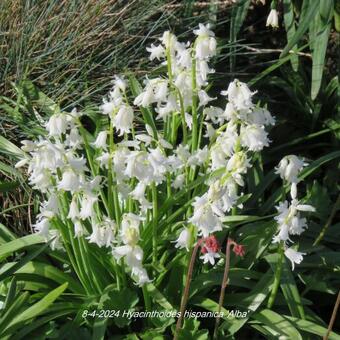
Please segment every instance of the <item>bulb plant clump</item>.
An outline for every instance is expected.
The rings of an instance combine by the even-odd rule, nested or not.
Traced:
[[[168,249],[183,253],[191,251],[199,240],[203,240],[199,258],[202,264],[212,265],[225,259],[219,249],[225,246],[214,237],[227,228],[225,217],[241,212],[247,197],[247,173],[262,150],[270,146],[269,129],[275,125],[275,119],[267,109],[257,104],[252,90],[244,83],[236,79],[229,83],[217,98],[210,95],[209,75],[215,72],[209,63],[216,54],[217,43],[213,32],[208,25],[201,24],[193,32],[195,39],[192,43],[179,41],[175,35],[166,30],[157,43],[147,48],[152,62],[157,62],[164,72],[156,77],[148,74],[142,87],[133,76],[128,77],[116,76],[111,90],[100,107],[101,117],[109,123],[98,129],[93,137],[82,124],[83,111],[55,112],[45,124],[46,134],[35,141],[23,141],[23,150],[27,152],[27,158],[19,162],[17,167],[28,164],[29,182],[44,198],[34,225],[34,231],[44,237],[53,249],[67,253],[79,279],[89,293],[100,293],[113,278],[119,288],[131,281],[140,287],[157,282],[164,251]],[[301,262],[303,254],[288,246],[291,235],[300,235],[306,227],[306,219],[300,216],[301,212],[312,211],[313,207],[299,203],[297,196],[298,175],[305,163],[291,154],[280,162],[277,172],[285,182],[291,185],[291,202],[284,200],[277,208],[278,233],[272,241],[281,247],[293,264]],[[244,256],[244,248],[232,240],[234,254]],[[100,264],[108,274],[108,279],[96,274],[96,268]],[[185,205],[176,206],[176,200],[186,198]]]

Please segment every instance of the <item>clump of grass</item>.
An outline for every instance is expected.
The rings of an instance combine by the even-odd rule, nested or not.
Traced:
[[[104,93],[102,88],[108,85],[108,78],[117,72],[127,69],[142,71],[145,67],[145,47],[146,41],[165,29],[176,26],[184,27],[183,20],[189,20],[190,25],[195,25],[202,12],[208,20],[211,11],[206,11],[207,6],[193,7],[191,0],[177,3],[161,0],[151,1],[141,0],[135,1],[93,0],[79,1],[73,0],[51,1],[34,0],[30,1],[12,0],[3,0],[0,4],[0,90],[3,96],[13,94],[11,83],[28,78],[37,85],[51,98],[62,104],[69,103],[75,98],[82,100],[99,92]]]
[[[96,91],[107,82],[107,77],[117,69],[130,66],[139,59],[141,42],[146,38],[145,34],[154,23],[150,18],[160,11],[161,1],[122,1],[102,0],[96,1],[90,0],[82,2],[76,1],[43,1],[37,0],[25,2],[18,0],[13,1],[5,0],[0,3],[0,42],[2,53],[1,64],[1,92],[6,93],[11,91],[10,81],[16,82],[22,79],[29,78],[42,88],[47,95],[60,102],[74,96],[83,96]],[[158,20],[161,21],[170,16],[172,10],[170,9]]]

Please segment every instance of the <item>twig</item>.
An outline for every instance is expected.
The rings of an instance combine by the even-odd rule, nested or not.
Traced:
[[[242,46],[246,49],[254,52],[261,53],[282,53],[283,51],[283,49],[261,49],[249,46]],[[293,50],[290,50],[289,53],[291,54],[295,54],[301,56],[307,57],[312,59],[312,58],[311,54],[302,52],[297,52]]]
[[[332,314],[327,331],[326,335],[323,338],[323,340],[328,340],[329,336],[333,326],[337,313],[338,308],[340,303],[340,290],[339,290],[335,305],[333,310]]]

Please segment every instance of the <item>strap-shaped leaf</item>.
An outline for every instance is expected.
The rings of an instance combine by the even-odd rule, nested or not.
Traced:
[[[44,297],[39,301],[18,315],[13,318],[6,328],[4,333],[5,335],[11,332],[20,327],[27,321],[41,314],[64,292],[68,285],[67,282],[53,290]]]
[[[295,282],[294,277],[286,261],[283,262],[282,273],[280,282],[280,286],[292,316],[297,317],[304,319],[305,315],[303,306],[300,295]],[[278,260],[278,254],[271,254],[264,257],[269,263],[273,271],[275,271],[275,265]]]
[[[320,11],[315,17],[311,26],[312,32],[310,35],[310,40],[313,41],[312,48],[312,57],[313,61],[312,72],[311,97],[314,100],[318,94],[321,84],[324,66],[325,57],[328,43],[328,39],[332,23],[331,19],[333,14],[333,8],[329,5],[333,2],[330,0],[326,0],[320,2]]]
[[[283,0],[284,17],[284,21],[285,27],[287,34],[287,39],[288,43],[291,41],[294,36],[296,32],[295,22],[293,5],[291,0]],[[291,59],[291,63],[294,71],[296,72],[298,69],[298,55],[294,53]]]
[[[25,156],[25,152],[23,151],[18,147],[4,137],[2,136],[0,136],[0,153],[11,156],[12,157],[15,159],[20,159],[24,157]]]
[[[310,6],[308,6],[308,10],[304,17],[300,20],[297,31],[288,43],[281,54],[280,57],[281,58],[285,57],[296,43],[300,40],[309,27],[311,21],[315,15],[317,10],[318,10],[319,5],[319,1],[315,0],[316,1],[311,1]]]
[[[0,259],[7,256],[11,255],[16,251],[20,250],[32,245],[41,243],[45,242],[42,236],[41,236],[37,234],[31,234],[20,238],[16,239],[1,246],[0,247]]]
[[[0,281],[1,281],[10,276],[22,267],[27,263],[36,257],[44,251],[49,245],[53,240],[52,238],[51,240],[33,252],[29,254],[24,257],[19,261],[15,263],[8,268],[5,267],[5,266],[0,269]]]
[[[289,339],[302,340],[302,336],[299,332],[290,321],[284,318],[284,317],[273,311],[268,309],[265,309],[261,311],[254,314],[252,318],[262,323],[268,327],[272,329],[279,335],[288,336]]]

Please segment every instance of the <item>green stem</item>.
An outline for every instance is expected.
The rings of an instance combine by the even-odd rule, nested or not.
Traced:
[[[78,273],[78,275],[83,284],[84,287],[87,287],[87,290],[93,292],[97,292],[96,288],[88,278],[84,270],[82,260],[82,256],[81,252],[72,232],[73,225],[69,221],[67,218],[68,206],[66,194],[65,192],[61,192],[58,196],[61,208],[61,216],[64,224],[65,224],[68,236],[68,239],[71,245],[71,251],[74,255],[74,268]]]
[[[110,122],[109,137],[109,149],[110,153],[108,165],[108,175],[107,173],[108,181],[108,202],[109,216],[112,220],[113,216],[113,196],[112,189],[113,185],[112,172],[112,155],[114,142],[113,141],[113,129],[112,122]],[[117,222],[117,213],[115,209],[114,213]]]
[[[175,112],[172,115],[172,119],[171,134],[170,141],[171,139],[171,144],[174,145],[175,145],[177,137],[177,127],[176,129],[177,118]]]
[[[198,139],[198,145],[201,145],[201,143],[203,131],[204,118],[203,111],[201,115],[200,114],[199,123]]]
[[[183,144],[186,145],[187,143],[187,133],[185,117],[185,111],[183,98],[181,93],[179,89],[177,88],[176,87],[180,104],[181,112],[182,127],[183,139]]]
[[[168,140],[172,143],[174,143],[175,133],[175,129],[176,121],[174,113],[173,112],[172,118],[171,116],[172,122],[170,122],[170,118],[166,118],[166,134],[164,134]],[[170,45],[171,35],[169,35],[168,47],[166,49],[167,69],[168,76],[169,80],[169,91],[171,91],[173,81],[172,72],[172,65],[171,56]]]
[[[147,290],[146,285],[143,285],[142,288],[143,295],[145,306],[145,310],[147,311],[151,311],[151,303],[149,294]]]
[[[58,227],[57,229],[59,230],[62,236],[64,242],[63,243],[64,245],[73,269],[75,272],[85,290],[88,295],[92,294],[92,290],[90,289],[89,288],[84,277],[82,273],[79,269],[71,247],[70,246],[68,239],[69,239],[66,234],[64,229],[64,225],[65,226],[67,231],[68,227],[66,226],[60,221],[56,219],[55,218],[55,223]]]
[[[151,188],[152,192],[153,210],[153,236],[152,240],[153,250],[152,261],[153,265],[155,265],[157,261],[157,231],[158,215],[158,211],[157,192],[157,188],[155,184],[156,183],[152,183]]]
[[[281,278],[282,268],[284,256],[284,252],[283,245],[282,242],[279,246],[279,255],[278,260],[276,266],[275,276],[274,279],[273,288],[270,295],[267,305],[267,309],[271,309],[275,301],[276,296],[278,291],[278,288],[280,284]]]
[[[102,286],[100,283],[100,276],[96,275],[96,273],[91,269],[92,267],[93,261],[91,261],[89,252],[83,236],[79,238],[77,238],[77,240],[80,252],[81,260],[82,264],[85,269],[85,274],[89,277],[89,281],[91,285],[98,293],[102,293],[103,289],[102,290]]]
[[[192,59],[192,112],[192,151],[196,150],[198,146],[198,125],[197,106],[197,92],[196,71],[196,60],[194,56]]]
[[[90,151],[90,147],[86,136],[86,131],[79,121],[79,129],[81,133],[81,135],[84,141],[84,143],[87,159],[89,163],[92,174],[95,177],[97,174],[96,168]],[[100,190],[100,195],[108,216],[110,216],[110,212],[107,199],[105,195],[104,194],[103,190]]]
[[[117,259],[113,259],[113,266],[115,273],[116,279],[117,289],[120,290],[121,286],[120,274],[117,261],[115,260]]]

